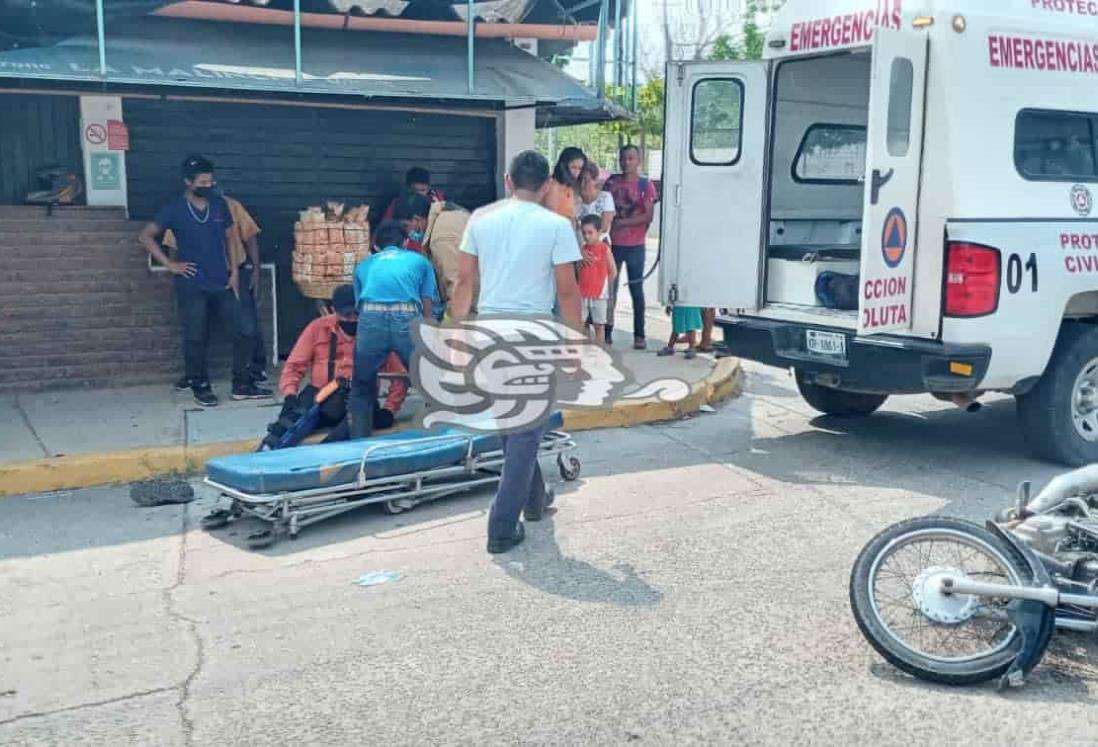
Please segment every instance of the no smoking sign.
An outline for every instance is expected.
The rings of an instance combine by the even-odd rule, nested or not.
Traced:
[[[107,141],[107,129],[102,124],[96,123],[88,125],[85,129],[84,135],[87,142],[93,145],[101,145]]]

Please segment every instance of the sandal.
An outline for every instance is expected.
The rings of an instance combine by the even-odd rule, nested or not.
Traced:
[[[675,352],[674,348],[670,346],[666,346],[657,352],[657,356],[664,357],[673,356]]]
[[[635,339],[633,345],[633,350],[647,350],[647,344],[645,339]]]
[[[685,351],[684,356],[685,359],[690,360],[697,358],[697,351],[694,349],[689,349]]]

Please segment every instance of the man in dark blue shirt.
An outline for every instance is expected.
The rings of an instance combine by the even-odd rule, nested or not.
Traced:
[[[410,326],[417,317],[431,318],[434,305],[440,304],[434,267],[426,257],[405,247],[407,236],[400,221],[383,221],[377,230],[375,238],[378,251],[358,264],[354,272],[354,290],[359,313],[355,349],[353,375],[348,407],[350,438],[363,438],[372,434],[374,406],[377,401],[377,373],[392,352],[398,356],[406,369],[410,369],[413,346]]]
[[[254,340],[238,322],[240,310],[238,268],[230,260],[228,250],[229,234],[234,224],[227,202],[216,192],[212,162],[200,156],[188,156],[183,163],[182,172],[185,192],[160,209],[152,222],[143,229],[140,239],[146,250],[172,273],[182,325],[185,374],[197,403],[207,407],[219,404],[209,382],[207,367],[208,337],[206,333],[208,317],[213,312],[234,334],[232,399],[269,398],[271,391],[256,386],[248,369]],[[175,260],[168,259],[157,240],[170,228],[174,236],[177,252]]]

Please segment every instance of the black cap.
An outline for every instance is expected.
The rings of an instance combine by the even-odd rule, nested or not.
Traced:
[[[357,305],[353,285],[349,284],[344,284],[335,288],[332,297],[332,305],[336,313],[347,313],[354,310]]]

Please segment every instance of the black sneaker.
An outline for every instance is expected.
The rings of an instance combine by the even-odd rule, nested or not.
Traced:
[[[491,554],[498,554],[507,552],[523,542],[525,538],[525,530],[523,525],[520,521],[516,527],[515,533],[511,537],[499,539],[489,537],[487,544],[487,552]]]
[[[254,383],[266,383],[269,379],[267,372],[263,369],[257,369],[252,371],[252,377]]]
[[[546,485],[539,506],[527,505],[524,509],[524,517],[526,521],[535,522],[540,521],[552,506],[555,500],[555,491],[552,486]]]
[[[174,383],[173,387],[175,391],[185,391],[191,389],[191,381],[187,376],[183,376]]]
[[[219,401],[208,384],[196,385],[191,387],[194,399],[196,403],[204,407],[213,407],[218,405]]]
[[[238,401],[243,400],[272,398],[274,392],[270,389],[257,386],[254,382],[235,384],[232,389],[231,398]]]

